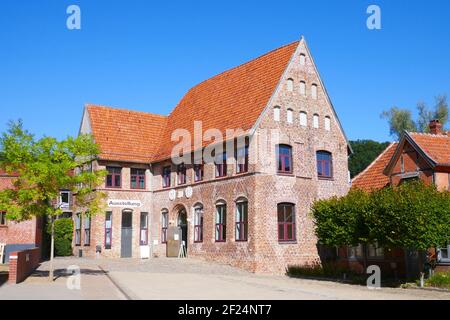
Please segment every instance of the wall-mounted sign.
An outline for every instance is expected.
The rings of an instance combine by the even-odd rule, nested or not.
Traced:
[[[169,191],[169,200],[173,201],[174,199],[175,201],[176,195],[176,191],[173,189]]]
[[[182,198],[184,195],[184,191],[183,190],[179,190],[178,193],[178,198]]]
[[[187,187],[185,191],[185,195],[187,199],[188,197],[188,199],[192,197],[193,193],[193,191],[192,187]]]
[[[142,202],[139,200],[122,200],[110,199],[112,200],[108,200],[108,206],[111,207],[121,207],[132,208],[136,207],[137,208],[142,206]]]

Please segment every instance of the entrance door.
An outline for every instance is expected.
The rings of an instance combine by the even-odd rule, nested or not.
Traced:
[[[132,256],[132,211],[123,211],[122,214],[122,219],[121,240],[121,258],[131,258]]]
[[[185,210],[183,209],[181,209],[178,214],[178,227],[180,227],[182,234],[182,238],[181,236],[182,241],[184,241],[186,249],[187,249],[188,243],[188,231],[187,218],[187,214]]]

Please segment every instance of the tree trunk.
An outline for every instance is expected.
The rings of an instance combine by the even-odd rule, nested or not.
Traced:
[[[53,282],[54,278],[54,269],[53,265],[54,255],[54,218],[52,215],[51,220],[51,241],[50,258],[50,262],[49,277],[49,281],[52,282]]]

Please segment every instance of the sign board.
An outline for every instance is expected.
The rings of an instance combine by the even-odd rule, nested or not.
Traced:
[[[142,202],[139,200],[123,200],[111,199],[109,200],[108,201],[108,205],[110,208],[115,207],[138,208],[142,206]]]

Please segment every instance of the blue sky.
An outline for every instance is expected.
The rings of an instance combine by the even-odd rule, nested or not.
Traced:
[[[322,77],[349,139],[367,138],[381,141],[392,140],[386,121],[380,118],[380,112],[394,105],[414,109],[420,99],[432,104],[436,95],[450,92],[450,1],[354,0],[339,1],[313,0],[272,1],[254,0],[190,1],[108,0],[2,0],[0,6],[0,131],[4,131],[8,120],[22,118],[27,128],[38,135],[46,134],[61,138],[77,134],[84,104],[94,103],[164,114],[168,114],[190,87],[214,75],[297,39],[305,35]],[[66,28],[66,8],[72,4],[80,5],[82,13],[82,29],[71,31]],[[366,26],[366,8],[371,4],[380,5],[382,13],[382,30],[368,30]]]

